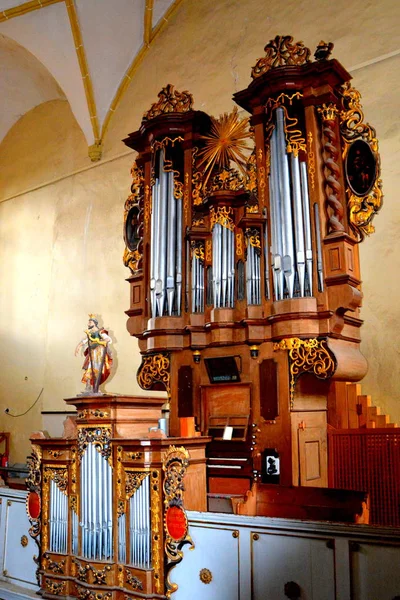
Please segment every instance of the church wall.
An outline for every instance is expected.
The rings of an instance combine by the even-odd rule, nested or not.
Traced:
[[[188,90],[194,95],[195,107],[215,115],[233,108],[232,94],[250,83],[250,69],[262,54],[264,45],[277,34],[290,34],[313,49],[321,39],[335,42],[334,54],[354,76],[354,86],[361,91],[367,120],[376,128],[380,144],[385,201],[382,213],[374,220],[377,232],[360,246],[364,299],[361,315],[364,320],[362,348],[371,365],[362,390],[373,395],[373,401],[400,422],[397,358],[400,350],[395,331],[400,311],[397,300],[400,290],[398,278],[400,209],[395,199],[399,178],[399,123],[398,110],[400,59],[400,9],[390,0],[381,3],[304,1],[293,4],[254,0],[238,1],[185,0],[148,51],[111,122],[105,142],[103,163],[89,163],[85,141],[66,102],[54,101],[33,109],[14,126],[0,147],[1,199],[10,199],[0,204],[0,309],[1,360],[0,393],[0,429],[13,432],[11,462],[23,461],[29,450],[28,433],[42,427],[40,410],[64,410],[63,398],[77,394],[82,388],[80,381],[82,357],[74,358],[74,348],[83,335],[89,312],[100,314],[114,341],[115,373],[105,386],[108,391],[131,394],[140,393],[135,376],[139,361],[137,342],[126,333],[124,312],[129,304],[128,270],[122,264],[123,243],[122,236],[123,206],[131,185],[130,170],[134,155],[119,141],[139,126],[142,114],[155,101],[160,88],[170,82],[179,90]],[[44,387],[40,402],[25,416],[14,419],[3,414],[6,407],[15,414],[26,411]]]

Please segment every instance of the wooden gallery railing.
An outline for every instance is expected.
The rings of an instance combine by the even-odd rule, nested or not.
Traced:
[[[343,489],[365,491],[370,494],[370,523],[389,526],[400,526],[400,429],[377,428],[371,429],[365,429],[333,429],[328,433],[329,461],[329,486]]]

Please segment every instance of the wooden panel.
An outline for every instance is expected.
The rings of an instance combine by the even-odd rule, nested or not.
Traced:
[[[310,412],[296,413],[292,414],[292,452],[293,474],[293,484],[296,485],[320,487],[327,487],[328,483],[326,413],[325,411]]]
[[[345,429],[349,428],[348,421],[347,392],[347,383],[339,381],[332,381],[330,387],[328,397],[328,413],[327,417],[329,425],[338,429]]]
[[[266,421],[273,420],[279,415],[278,393],[277,370],[277,363],[272,359],[267,359],[262,361],[259,368],[260,372],[260,414]]]
[[[185,489],[184,494],[184,506],[186,510],[207,511],[207,498],[206,491],[207,487],[206,482],[206,466],[204,462],[201,464],[189,464],[184,480],[184,485]]]
[[[185,365],[179,368],[178,373],[178,417],[189,417],[193,416],[193,380],[192,367]]]
[[[335,577],[334,560],[335,554],[324,539],[309,539],[300,537],[279,535],[261,534],[255,540],[253,535],[251,540],[252,548],[252,600],[274,599],[290,597],[313,598],[320,600],[335,600]],[[297,584],[301,591],[299,596],[285,594],[285,585],[289,582]]]
[[[205,431],[208,429],[208,424],[209,416],[240,415],[246,416],[250,414],[250,384],[240,385],[231,384],[229,385],[222,385],[206,386],[202,387],[202,398],[203,420],[202,430]]]
[[[357,407],[358,401],[358,396],[361,395],[361,385],[354,383],[348,383],[347,386],[347,393],[348,415],[349,420],[348,425],[349,428],[358,428],[359,426],[358,411]]]

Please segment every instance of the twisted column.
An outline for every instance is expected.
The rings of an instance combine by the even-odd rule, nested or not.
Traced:
[[[342,222],[344,214],[344,208],[340,200],[340,195],[342,186],[339,180],[340,174],[340,168],[337,162],[337,159],[340,151],[337,147],[337,137],[335,131],[335,123],[337,111],[336,107],[332,105],[324,106],[317,111],[321,114],[322,120],[323,145],[324,151],[323,157],[326,176],[325,180],[326,186],[326,200],[330,209],[328,219],[328,234],[338,232],[344,231],[344,226]]]

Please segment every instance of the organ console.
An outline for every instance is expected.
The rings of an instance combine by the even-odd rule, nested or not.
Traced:
[[[331,412],[335,410],[332,380],[357,381],[365,375],[367,364],[359,349],[361,321],[359,311],[362,299],[358,251],[358,243],[373,231],[372,220],[382,201],[376,133],[364,120],[359,94],[350,84],[351,76],[338,61],[329,57],[334,44],[319,43],[312,61],[310,50],[289,36],[278,36],[266,45],[265,54],[252,69],[250,86],[234,94],[234,100],[240,108],[216,118],[194,109],[192,94],[166,86],[144,116],[140,128],[125,139],[125,144],[138,152],[132,171],[132,192],[125,204],[125,264],[130,270],[131,303],[127,311],[129,332],[138,339],[142,358],[137,381],[146,389],[167,389],[170,405],[170,434],[180,435],[180,418],[193,417],[200,432],[213,438],[208,448],[208,492],[242,491],[265,476],[264,452],[267,447],[279,456],[281,485],[326,485],[328,398]],[[162,384],[168,373],[168,387]]]
[[[327,428],[340,408],[333,381],[358,381],[366,374],[367,364],[359,349],[361,292],[358,244],[374,230],[372,221],[382,202],[378,147],[375,130],[365,121],[358,92],[350,84],[351,75],[330,54],[333,44],[319,43],[312,61],[310,50],[289,36],[278,36],[265,46],[265,55],[253,66],[249,87],[233,95],[238,107],[217,119],[193,108],[193,96],[168,84],[144,116],[139,129],[123,141],[138,154],[133,165],[131,193],[124,206],[124,263],[129,270],[130,300],[127,329],[138,341],[142,359],[136,378],[144,390],[166,390],[167,399],[88,395],[66,401],[77,406],[76,434],[64,439],[35,439],[30,465],[28,509],[32,524],[31,535],[39,541],[38,572],[43,598],[76,597],[82,600],[127,600],[169,598],[175,589],[169,571],[182,557],[181,546],[190,541],[184,507],[206,511],[206,493],[235,494],[247,492],[253,482],[275,485],[327,487]],[[149,429],[155,429],[163,410],[163,428],[170,436],[149,437]]]

